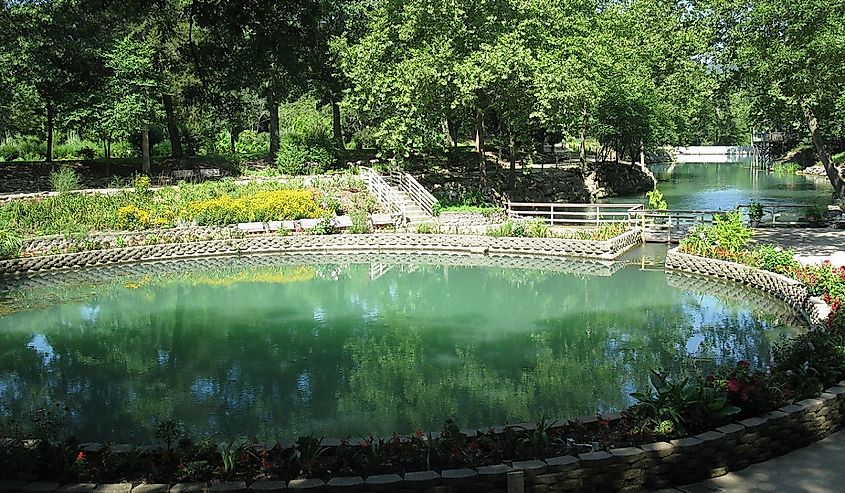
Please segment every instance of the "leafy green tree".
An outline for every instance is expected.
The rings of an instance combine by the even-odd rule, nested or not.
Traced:
[[[778,127],[788,125],[796,129],[800,126],[811,138],[816,152],[837,195],[845,195],[845,182],[831,160],[827,142],[841,137],[845,120],[845,105],[841,89],[845,83],[845,48],[842,41],[845,30],[845,1],[810,0],[798,3],[782,0],[712,0],[712,14],[718,21],[720,37],[716,46],[723,65],[734,68],[734,72],[753,101],[752,114],[759,126]]]

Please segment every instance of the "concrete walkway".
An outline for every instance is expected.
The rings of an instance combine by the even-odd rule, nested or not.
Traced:
[[[845,431],[840,431],[825,439],[793,452],[724,476],[670,490],[660,490],[667,492],[700,493],[717,492],[746,493],[772,492],[787,493],[820,493],[845,492]]]
[[[829,260],[837,266],[845,265],[845,229],[805,228],[759,228],[754,230],[753,242],[757,243],[777,245],[794,250],[797,259],[803,263],[819,263],[824,260]],[[845,484],[841,490],[845,492]]]

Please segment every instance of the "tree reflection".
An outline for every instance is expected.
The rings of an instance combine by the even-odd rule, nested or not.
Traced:
[[[18,417],[48,401],[62,401],[72,409],[70,428],[85,440],[146,440],[156,419],[180,419],[194,432],[286,438],[311,433],[337,436],[439,428],[446,418],[465,428],[533,420],[543,414],[556,419],[627,407],[629,392],[646,384],[648,369],[660,367],[682,372],[703,358],[767,361],[771,343],[785,328],[772,329],[740,307],[731,307],[711,297],[670,289],[663,273],[622,269],[611,278],[592,278],[530,270],[429,266],[398,266],[371,280],[369,265],[335,265],[262,272],[210,272],[93,288],[82,301],[76,292],[72,300],[44,309],[17,312],[0,318],[0,413]],[[49,359],[31,341],[40,336],[50,347]]]

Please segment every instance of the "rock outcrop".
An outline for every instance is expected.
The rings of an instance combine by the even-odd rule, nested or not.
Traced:
[[[637,164],[605,162],[604,163],[590,164],[584,179],[585,185],[590,191],[592,199],[596,199],[637,194],[653,190],[657,182],[652,172],[646,167]]]

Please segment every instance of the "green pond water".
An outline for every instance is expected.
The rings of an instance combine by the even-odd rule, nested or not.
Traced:
[[[439,429],[447,418],[464,428],[485,428],[492,425],[536,420],[540,415],[565,418],[624,408],[632,402],[628,394],[645,386],[649,368],[663,367],[678,372],[705,371],[713,362],[746,359],[759,366],[768,361],[773,343],[798,329],[783,308],[758,293],[728,284],[698,288],[695,280],[639,267],[558,260],[537,268],[409,264],[350,259],[333,262],[273,263],[257,267],[225,266],[181,269],[169,274],[115,275],[108,284],[56,277],[44,286],[7,287],[0,317],[0,419],[23,416],[51,401],[68,405],[67,427],[84,440],[152,440],[155,419],[179,419],[195,434],[289,438],[300,435],[353,436]]]
[[[826,205],[832,202],[832,188],[825,177],[818,177],[771,173],[752,167],[750,160],[739,160],[734,162],[720,163],[697,163],[657,164],[649,166],[658,180],[658,187],[665,197],[669,208],[685,210],[728,210],[740,205],[747,205],[753,200],[766,204],[789,204]],[[607,200],[615,203],[646,202],[645,194],[635,196],[619,197]]]

